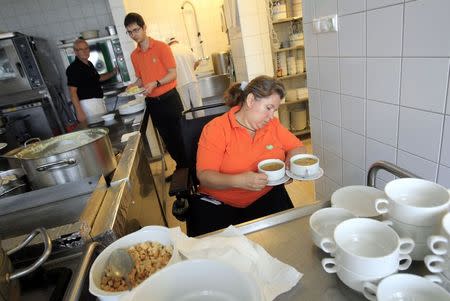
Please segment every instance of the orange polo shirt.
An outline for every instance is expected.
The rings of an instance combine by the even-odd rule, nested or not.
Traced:
[[[168,69],[172,68],[176,68],[176,61],[169,46],[163,42],[149,38],[149,47],[146,51],[142,51],[138,44],[137,48],[131,53],[131,58],[135,72],[136,77],[141,78],[143,85],[161,79],[168,74]],[[176,87],[176,80],[172,81],[159,87],[155,87],[150,94],[146,95],[152,97],[157,97],[167,92]]]
[[[248,171],[258,171],[257,164],[264,159],[275,158],[285,161],[285,153],[290,150],[303,145],[301,141],[284,127],[282,126],[277,118],[273,118],[264,128],[257,130],[253,139],[246,130],[236,122],[235,114],[241,107],[235,106],[226,113],[214,119],[205,126],[199,139],[197,155],[197,171],[211,170],[227,174],[237,174]],[[199,191],[209,195],[231,206],[243,208],[248,206],[273,188],[269,185],[260,191],[251,191],[237,188],[220,190],[207,188],[200,185]]]

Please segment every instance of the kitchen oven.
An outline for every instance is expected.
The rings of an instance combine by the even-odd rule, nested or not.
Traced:
[[[112,71],[116,66],[118,69],[118,74],[103,84],[105,92],[114,88],[114,86],[121,86],[124,82],[128,82],[130,78],[119,39],[116,34],[111,36],[109,36],[91,39],[86,40],[90,48],[90,55],[89,59],[95,67],[100,75]],[[73,43],[58,45],[62,59],[66,69],[75,59],[75,54],[73,48]]]
[[[26,120],[29,125],[26,129],[22,126],[22,131],[29,131],[34,128],[40,128],[38,138],[44,139],[65,131],[60,117],[65,116],[65,103],[59,96],[57,88],[60,80],[60,75],[45,40],[14,32],[0,34],[0,115],[10,121],[6,128],[10,131],[15,129],[21,120]],[[0,136],[1,141],[11,144],[12,140],[6,141]],[[36,115],[38,107],[43,111]],[[24,136],[20,133],[9,133],[15,135]],[[5,128],[3,126],[0,132],[4,132]]]

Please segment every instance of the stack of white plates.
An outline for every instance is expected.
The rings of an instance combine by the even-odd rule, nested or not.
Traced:
[[[118,107],[119,113],[120,115],[124,115],[136,113],[145,109],[145,101],[144,101],[140,99],[138,100],[134,100],[130,101],[127,103],[122,105]]]

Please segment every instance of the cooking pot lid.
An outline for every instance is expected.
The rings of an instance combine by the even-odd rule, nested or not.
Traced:
[[[29,145],[23,148],[13,156],[19,159],[37,159],[51,156],[70,151],[93,142],[104,137],[108,132],[108,128],[93,128],[74,132],[58,136]]]

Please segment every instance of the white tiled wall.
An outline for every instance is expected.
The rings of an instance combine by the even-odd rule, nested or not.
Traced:
[[[316,183],[317,197],[327,199],[333,191],[344,185],[364,184],[367,171],[371,164],[378,160],[390,161],[422,177],[450,187],[450,100],[449,91],[450,41],[448,37],[450,0],[417,0],[413,1],[393,0],[303,0],[303,6],[308,87],[310,91],[310,104],[313,151],[323,157],[325,177]],[[311,30],[313,18],[338,13],[339,32],[315,34]],[[394,176],[380,171],[378,185],[381,189]],[[337,111],[336,104],[341,107]]]
[[[16,31],[33,36],[44,38],[48,41],[49,46],[56,63],[61,74],[61,82],[65,87],[65,71],[56,43],[61,39],[70,38],[79,36],[81,31],[96,29],[100,30],[100,35],[106,35],[105,27],[109,25],[114,24],[110,8],[107,0],[4,0],[0,0],[0,32]]]

